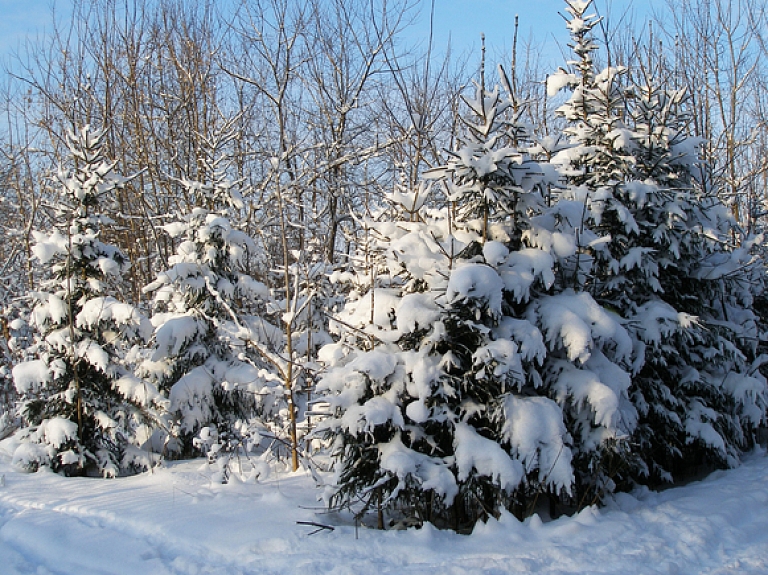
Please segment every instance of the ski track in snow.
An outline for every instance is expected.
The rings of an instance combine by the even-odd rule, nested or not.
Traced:
[[[363,573],[456,575],[470,573],[493,575],[511,573],[580,574],[585,573],[768,574],[768,456],[757,452],[738,469],[714,473],[703,481],[658,493],[619,494],[603,509],[589,508],[575,516],[544,523],[536,515],[522,524],[510,516],[478,526],[470,537],[426,526],[419,530],[381,532],[361,527],[356,540],[354,526],[342,517],[325,515],[316,500],[317,490],[307,473],[278,474],[258,484],[212,485],[209,471],[200,461],[173,463],[150,474],[115,480],[64,478],[48,472],[26,474],[15,471],[4,456],[0,456],[0,472],[5,478],[0,490],[0,572],[7,575],[138,574],[259,574],[350,575]],[[337,529],[309,535],[314,528],[295,524],[299,520],[334,525]]]

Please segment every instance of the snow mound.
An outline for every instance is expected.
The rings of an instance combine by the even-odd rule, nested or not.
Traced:
[[[764,575],[768,570],[768,459],[762,451],[747,458],[742,466],[681,487],[655,493],[645,490],[614,496],[602,510],[589,506],[572,516],[551,520],[545,515],[535,515],[521,523],[508,512],[477,526],[471,535],[460,535],[425,525],[419,529],[379,531],[368,527],[376,525],[375,509],[356,523],[350,513],[329,514],[317,504],[315,484],[308,470],[292,474],[273,464],[271,474],[223,484],[212,481],[218,470],[202,461],[167,462],[153,472],[109,482],[85,478],[67,478],[51,473],[20,473],[10,463],[19,441],[12,437],[0,443],[0,553],[4,575],[35,573],[173,574],[178,573],[271,573],[313,575],[336,573],[390,573],[417,572],[425,575],[523,573],[562,575],[577,573],[655,573]],[[413,455],[393,442],[380,453],[394,477],[418,481],[451,499],[451,483],[438,460]],[[316,528],[298,522],[312,522],[331,527],[309,536]],[[27,445],[29,457],[37,450],[43,446]],[[265,462],[253,460],[254,470]]]

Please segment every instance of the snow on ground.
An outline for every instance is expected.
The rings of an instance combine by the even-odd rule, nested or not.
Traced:
[[[0,443],[0,574],[93,574],[303,574],[487,574],[524,573],[567,574],[601,573],[768,574],[768,457],[762,452],[751,455],[739,469],[715,473],[702,481],[659,493],[644,492],[619,496],[603,509],[589,508],[575,516],[544,523],[537,515],[521,524],[510,516],[479,526],[470,537],[428,527],[418,530],[382,532],[362,527],[358,530],[341,516],[326,514],[316,500],[317,491],[308,473],[273,473],[265,480],[255,483],[212,484],[213,470],[200,461],[169,463],[150,474],[113,480],[66,478],[44,471],[28,475],[15,470]],[[307,520],[336,526],[312,535],[313,528],[296,523]]]

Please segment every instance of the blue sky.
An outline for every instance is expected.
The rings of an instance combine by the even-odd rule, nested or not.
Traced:
[[[20,45],[27,36],[33,36],[38,32],[42,32],[51,20],[51,0],[0,0],[0,53],[4,58]]]
[[[460,53],[466,50],[477,51],[479,59],[480,34],[484,32],[489,55],[495,52],[508,54],[512,45],[515,15],[519,17],[518,45],[529,39],[542,48],[543,64],[558,65],[562,62],[560,47],[565,48],[568,40],[564,19],[559,15],[566,12],[564,0],[435,0],[434,26],[435,30],[434,41],[436,47],[444,47],[450,38],[452,44]],[[596,0],[592,7],[601,15],[607,18],[609,26],[616,27],[623,18],[642,24],[651,16],[653,8],[664,6],[664,0]],[[431,0],[423,0],[422,12],[417,25],[421,29],[428,30]]]
[[[490,58],[495,54],[508,53],[512,43],[515,14],[519,15],[520,27],[520,41],[533,37],[542,48],[542,55],[546,58],[545,65],[557,65],[561,62],[558,46],[566,45],[567,37],[563,20],[558,13],[563,12],[564,0],[435,0],[435,25],[434,44],[437,49],[444,49],[450,37],[455,52],[467,53],[477,52],[479,57],[480,33],[485,33]],[[0,57],[4,62],[10,53],[21,44],[26,36],[42,33],[50,27],[52,0],[0,0]],[[615,23],[626,11],[638,21],[646,20],[650,11],[649,6],[662,6],[665,0],[596,0],[596,9]],[[427,36],[431,0],[422,0],[421,14],[411,33],[415,39]],[[66,13],[71,2],[67,0],[57,0],[56,4],[60,13]]]

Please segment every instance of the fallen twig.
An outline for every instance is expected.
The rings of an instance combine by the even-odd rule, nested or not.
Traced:
[[[319,528],[308,534],[312,535],[323,530],[334,531],[336,529],[332,526],[326,525],[314,522],[308,521],[297,521],[296,523],[300,525],[306,525],[315,527]]]

